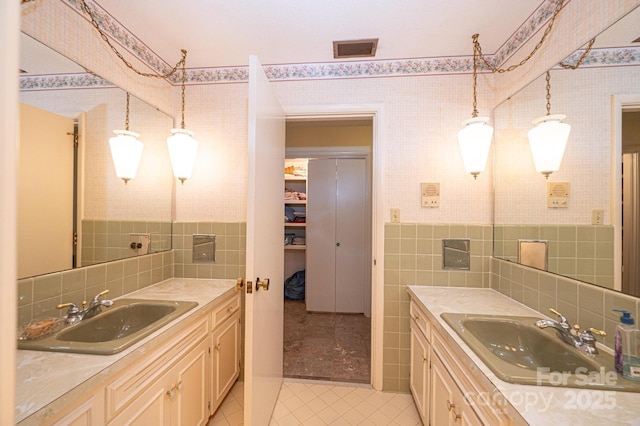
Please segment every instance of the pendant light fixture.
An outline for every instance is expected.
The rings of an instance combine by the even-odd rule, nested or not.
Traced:
[[[181,128],[170,129],[173,135],[167,138],[168,148],[174,175],[183,185],[185,180],[191,177],[199,143],[193,138],[194,132],[185,129],[185,83],[186,75],[185,70],[186,54],[186,50],[182,50],[183,59],[182,64],[181,101]]]
[[[475,33],[472,37],[474,46],[473,65],[473,107],[472,118],[463,121],[464,128],[458,132],[458,141],[462,154],[465,170],[469,173],[476,179],[479,173],[483,172],[485,168],[493,133],[493,128],[487,124],[489,117],[478,117],[477,104],[477,66],[479,50],[479,45],[477,41],[479,35]]]
[[[126,94],[126,109],[125,130],[114,130],[115,136],[110,138],[109,143],[116,174],[120,178],[127,184],[129,180],[135,178],[143,150],[143,143],[138,140],[139,134],[129,130],[129,116],[130,96],[128,92]]]
[[[536,170],[544,175],[547,180],[551,173],[558,171],[562,160],[571,128],[569,124],[561,122],[567,116],[560,114],[551,114],[550,93],[550,72],[546,71],[546,83],[547,115],[539,118],[532,122],[537,125],[528,132],[528,138]]]

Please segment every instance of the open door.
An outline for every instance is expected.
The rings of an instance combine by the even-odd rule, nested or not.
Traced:
[[[283,355],[284,261],[283,220],[285,136],[285,115],[256,56],[251,56],[249,62],[248,135],[247,245],[246,250],[245,358],[244,425],[268,425],[282,382]]]

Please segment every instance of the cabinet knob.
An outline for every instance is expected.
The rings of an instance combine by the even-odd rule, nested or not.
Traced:
[[[166,392],[167,395],[170,399],[174,397],[175,395],[175,387],[171,387],[171,389]]]
[[[448,411],[451,411],[455,409],[455,404],[450,402],[451,401],[447,400],[447,407]]]
[[[336,242],[336,246],[339,247],[340,245],[339,241],[337,244]]]

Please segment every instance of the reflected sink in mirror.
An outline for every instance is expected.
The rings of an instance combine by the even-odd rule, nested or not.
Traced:
[[[118,353],[132,345],[197,306],[197,302],[133,299],[114,300],[114,305],[94,317],[66,327],[51,335],[40,339],[19,341],[18,349],[81,353],[107,355]]]
[[[542,318],[533,317],[444,313],[440,315],[484,363],[499,379],[512,383],[531,385],[558,386],[605,390],[615,390],[633,392],[640,392],[640,382],[626,380],[615,372],[613,356],[602,351],[596,355],[588,355],[562,341],[551,328],[540,329],[534,323]]]

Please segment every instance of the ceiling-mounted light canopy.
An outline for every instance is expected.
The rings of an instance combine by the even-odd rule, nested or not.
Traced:
[[[566,116],[561,114],[542,116],[532,122],[537,125],[528,132],[529,143],[531,149],[536,170],[548,178],[551,173],[558,171],[563,157],[571,127],[569,124],[561,122]]]
[[[113,130],[116,136],[109,138],[109,143],[116,174],[120,178],[127,184],[129,180],[135,178],[144,146],[142,142],[138,140],[139,134],[135,132],[129,131],[129,104],[130,96],[128,92],[126,95],[126,111],[125,130]]]
[[[191,177],[199,143],[193,138],[194,132],[185,129],[185,122],[184,118],[185,114],[185,83],[186,75],[185,71],[186,55],[187,53],[185,49],[181,50],[183,58],[181,62],[182,66],[182,76],[181,93],[182,97],[181,110],[181,129],[171,129],[172,135],[167,138],[168,148],[174,175],[183,185],[185,180]]]
[[[474,117],[463,122],[464,127],[458,133],[458,140],[461,151],[466,172],[469,173],[476,179],[479,173],[484,171],[489,152],[491,141],[493,134],[493,128],[486,124],[488,121],[488,117]]]
[[[481,53],[478,41],[478,34],[472,35],[474,49],[473,62],[473,107],[472,118],[462,122],[464,126],[458,133],[458,139],[466,171],[476,179],[479,174],[485,169],[493,133],[493,128],[486,123],[490,120],[486,117],[478,117],[477,104],[477,67],[478,57]]]
[[[539,118],[532,122],[537,125],[528,132],[528,138],[536,170],[544,175],[547,180],[551,173],[558,171],[564,154],[571,128],[569,124],[561,122],[567,116],[560,114],[550,114],[551,107],[550,80],[550,72],[546,71],[546,83],[547,115]]]

